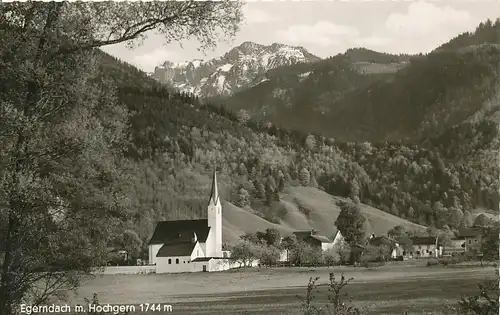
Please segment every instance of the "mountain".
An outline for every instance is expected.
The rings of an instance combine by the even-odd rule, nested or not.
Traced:
[[[235,47],[221,57],[207,61],[195,60],[182,63],[174,63],[166,60],[161,66],[156,67],[152,77],[181,91],[204,97],[223,96],[248,88],[258,83],[268,70],[283,66],[316,61],[321,59],[313,55],[303,48],[274,43],[274,44],[267,46],[251,42],[244,42],[239,46]]]
[[[266,73],[272,83],[283,84],[282,78],[307,71],[312,64],[318,67],[316,79],[308,84],[319,91],[336,88],[340,89],[338,102],[358,94],[370,100],[366,90],[379,87],[372,105],[383,115],[399,114],[392,103],[401,104],[402,109],[412,108],[402,101],[406,98],[419,110],[437,95],[444,95],[443,110],[450,111],[452,103],[474,112],[467,120],[460,118],[453,128],[446,128],[436,135],[421,133],[418,141],[412,143],[364,141],[346,142],[327,136],[334,128],[318,118],[313,121],[324,128],[323,132],[313,133],[281,127],[294,117],[284,117],[282,124],[266,123],[252,119],[246,121],[224,106],[203,102],[191,95],[170,90],[144,73],[109,56],[103,55],[100,71],[117,85],[119,102],[130,114],[130,142],[124,153],[127,162],[122,164],[134,187],[129,193],[134,214],[128,225],[146,242],[156,220],[200,218],[204,216],[210,175],[214,167],[218,167],[221,195],[236,218],[229,218],[233,238],[240,231],[246,231],[248,222],[257,222],[259,228],[269,225],[290,229],[290,217],[303,213],[304,224],[315,228],[317,222],[332,224],[335,207],[314,204],[313,200],[350,197],[362,203],[407,221],[422,225],[457,228],[467,212],[480,208],[494,214],[498,213],[498,165],[492,148],[498,143],[498,104],[490,91],[493,84],[492,67],[496,52],[494,46],[465,54],[453,51],[414,57],[408,63],[405,56],[393,56],[398,60],[369,60],[381,64],[406,64],[402,70],[363,74],[351,65],[368,57],[357,54],[344,54],[325,60],[272,69]],[[358,111],[358,121],[373,114],[362,110],[363,100],[360,105],[345,103]],[[385,134],[385,128],[393,128],[388,117],[388,126],[382,125],[371,131],[378,135]],[[353,126],[358,126],[356,120],[349,120]],[[351,132],[358,136],[358,130],[353,128]],[[440,115],[435,120],[444,121]]]
[[[458,36],[429,54],[417,56],[395,56],[357,49],[323,60],[298,67],[289,67],[269,76],[267,81],[234,95],[225,101],[226,107],[236,111],[243,109],[253,118],[272,122],[287,128],[297,129],[307,132],[314,132],[343,141],[368,141],[373,142],[396,141],[415,142],[422,141],[430,135],[435,136],[468,119],[481,109],[485,103],[495,95],[498,84],[498,67],[500,60],[500,23],[497,19],[496,23],[488,22],[481,24],[474,33],[468,33]]]
[[[311,63],[282,67],[268,71],[265,76],[267,78],[260,83],[246,90],[237,93],[221,101],[232,111],[246,110],[253,118],[267,120],[287,128],[298,129],[307,132],[315,131],[329,136],[328,128],[318,126],[316,122],[335,108],[331,104],[341,100],[350,93],[368,87],[375,82],[392,80],[397,71],[408,66],[412,56],[406,55],[392,55],[361,48],[356,48],[326,59]]]

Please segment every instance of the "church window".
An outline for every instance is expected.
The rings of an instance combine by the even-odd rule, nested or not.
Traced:
[[[176,262],[176,264],[179,264],[179,259],[177,257]]]
[[[168,259],[168,264],[171,264],[172,263],[171,259]]]

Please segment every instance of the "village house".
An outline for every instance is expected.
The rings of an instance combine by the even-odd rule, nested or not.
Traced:
[[[342,235],[339,230],[334,230],[334,236],[332,240],[325,236],[320,234],[318,230],[312,229],[311,230],[301,231],[297,231],[293,232],[298,241],[302,241],[319,250],[320,248],[323,252],[335,247],[336,245],[341,243],[344,239]],[[289,260],[290,255],[289,250],[285,249],[281,252],[279,261],[284,262]]]
[[[313,229],[306,231],[297,231],[293,232],[297,239],[297,240],[302,241],[310,245],[314,248],[320,249],[324,251],[328,250],[334,246],[334,242],[327,237],[319,234],[319,231]],[[340,235],[337,231],[335,236]]]
[[[443,249],[443,256],[450,256],[463,255],[465,252],[465,237],[461,236],[460,236],[453,238],[450,240],[450,244],[444,246]]]
[[[376,237],[377,236],[372,235],[369,240],[367,244],[374,246],[384,246],[388,248],[390,252],[390,258],[395,259],[400,258],[398,257],[403,257],[405,253],[402,247],[394,240],[384,235]]]
[[[474,227],[463,229],[459,232],[458,238],[464,241],[464,251],[469,254],[477,254],[480,250],[482,244],[483,230],[481,227],[474,226]]]
[[[427,237],[411,237],[412,245],[412,250],[407,255],[414,258],[421,258],[438,257],[442,256],[443,252],[443,248],[438,242],[438,237],[431,236]]]
[[[217,176],[215,171],[213,174],[212,187],[207,209],[208,219],[190,220],[164,221],[157,224],[149,243],[149,263],[156,266],[156,273],[177,273],[181,272],[216,271],[226,270],[231,268],[238,267],[235,263],[229,260],[230,252],[222,250],[222,208],[217,186]]]

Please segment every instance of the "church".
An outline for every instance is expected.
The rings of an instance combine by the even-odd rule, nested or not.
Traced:
[[[215,170],[213,174],[211,192],[207,208],[207,219],[189,220],[163,221],[157,224],[149,243],[149,263],[156,266],[156,273],[172,273],[205,271],[206,272],[227,270],[239,266],[229,260],[230,252],[222,250],[222,208],[217,185],[217,175]]]

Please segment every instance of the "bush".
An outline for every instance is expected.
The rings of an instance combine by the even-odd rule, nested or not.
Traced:
[[[387,261],[390,257],[390,250],[391,249],[386,246],[377,246],[369,245],[365,247],[365,248],[359,262],[363,265],[363,264],[372,263],[376,263],[383,262]]]
[[[496,275],[495,279],[491,280],[487,280],[480,284],[478,284],[479,289],[479,293],[476,295],[462,298],[458,303],[458,306],[456,310],[458,314],[463,315],[497,315],[500,306],[499,303],[500,290],[499,285],[499,279],[500,281],[499,272],[497,266],[495,266],[495,271]]]
[[[466,261],[466,258],[462,256],[463,257],[458,256],[447,258],[445,258],[440,259],[439,262],[439,263],[445,266],[450,265],[458,264],[463,262]]]
[[[385,262],[380,261],[378,262],[369,262],[365,261],[360,263],[360,266],[367,268],[371,268],[380,267],[385,265]]]
[[[436,259],[431,259],[427,261],[427,265],[428,267],[431,266],[439,265],[439,261]]]
[[[316,283],[319,277],[313,278],[311,277],[308,284],[307,289],[306,297],[303,299],[304,315],[360,315],[362,314],[360,310],[352,305],[352,299],[348,297],[346,293],[342,293],[344,289],[354,278],[347,279],[342,275],[339,283],[335,278],[334,273],[330,273],[328,288],[329,293],[328,298],[329,302],[325,308],[318,307],[313,304],[314,298],[315,300],[314,292],[317,292],[317,285]]]

